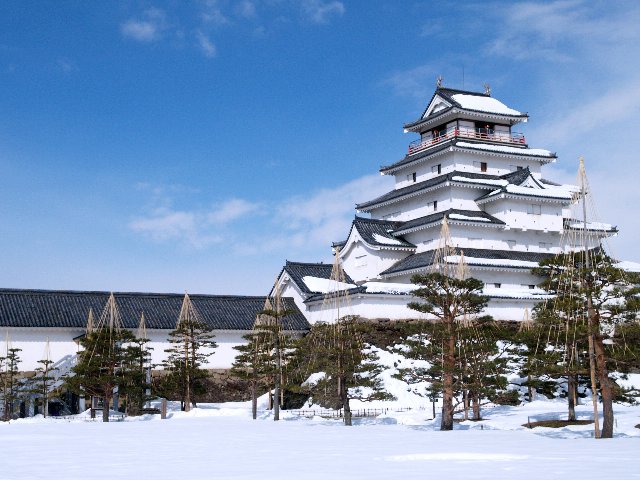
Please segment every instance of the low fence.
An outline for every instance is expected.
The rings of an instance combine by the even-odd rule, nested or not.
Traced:
[[[296,416],[306,417],[310,418],[311,417],[317,416],[325,418],[343,418],[343,409],[336,410],[324,409],[300,409],[298,410],[286,410],[286,412]],[[413,408],[407,407],[401,408],[388,408],[376,409],[372,408],[360,409],[355,409],[351,410],[352,418],[374,417],[392,412],[405,412],[414,410]],[[424,408],[420,408],[417,410],[425,410]]]

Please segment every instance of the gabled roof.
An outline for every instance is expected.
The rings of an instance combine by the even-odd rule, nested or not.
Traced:
[[[87,322],[89,308],[93,310],[94,318],[98,319],[109,297],[109,292],[0,289],[0,327],[45,327],[85,329]],[[206,323],[216,330],[252,330],[257,313],[264,309],[265,296],[218,296],[192,294],[190,298],[195,308]],[[114,294],[125,328],[137,328],[142,313],[144,313],[147,329],[175,329],[184,296],[180,294],[136,293],[118,292]],[[284,298],[285,308],[296,312],[286,317],[286,329],[300,331],[310,329],[306,319],[296,306],[292,298]]]
[[[371,246],[386,248],[416,249],[415,245],[401,238],[397,238],[391,233],[396,229],[401,226],[404,222],[365,218],[356,216],[353,222],[348,238],[351,236],[351,231],[355,228],[365,243]]]
[[[453,109],[470,112],[495,115],[517,119],[524,119],[528,118],[528,114],[509,108],[498,100],[494,98],[488,93],[482,93],[443,87],[438,87],[435,91],[423,113],[419,119],[405,125],[404,129],[410,129],[421,123],[434,117],[438,117]],[[427,116],[427,114],[437,96],[446,102],[449,106]]]
[[[395,189],[376,198],[356,205],[356,209],[362,211],[368,211],[371,207],[386,203],[407,196],[412,196],[415,194],[419,194],[423,191],[451,180],[455,177],[462,177],[481,180],[484,179],[494,180],[501,179],[501,176],[491,175],[482,173],[470,172],[454,171],[431,178],[427,180],[412,184],[406,187]]]
[[[520,197],[527,198],[534,197],[554,201],[559,201],[565,203],[572,201],[575,192],[570,186],[554,185],[535,179],[527,168],[513,173],[507,179],[508,183],[493,190],[477,199],[476,202],[486,203],[497,199],[504,195],[514,198]]]
[[[541,261],[555,255],[550,253],[502,250],[464,248],[464,249],[456,248],[457,252],[463,251],[468,266],[487,266],[507,268],[513,268],[530,269]],[[401,260],[380,274],[382,276],[391,276],[420,270],[428,267],[433,264],[435,254],[436,250],[432,250],[411,255]]]
[[[503,226],[505,222],[482,211],[468,210],[450,209],[426,216],[411,220],[403,223],[394,230],[394,235],[400,235],[417,230],[432,224],[439,224],[443,219],[446,216],[452,224],[462,222],[469,224]]]
[[[548,163],[554,161],[557,157],[556,153],[543,149],[535,149],[529,148],[525,145],[519,146],[512,146],[474,141],[475,140],[452,136],[452,137],[436,144],[432,147],[422,150],[417,153],[409,153],[402,159],[390,165],[380,167],[379,171],[383,174],[389,174],[407,166],[424,162],[437,153],[447,151],[451,149],[458,151],[465,151],[488,155],[504,155],[514,157],[523,156],[536,159],[542,163]]]
[[[399,189],[395,189],[372,200],[365,202],[356,205],[356,209],[365,212],[369,211],[373,208],[397,201],[403,198],[418,195],[432,188],[447,182],[457,183],[489,190],[493,190],[511,183],[519,185],[525,181],[531,174],[528,167],[502,175],[493,175],[477,172],[455,171],[425,180]],[[543,182],[546,184],[551,185],[549,182]]]
[[[309,295],[314,293],[303,280],[306,276],[330,280],[332,268],[332,264],[318,263],[312,263],[292,262],[287,260],[285,265],[282,271],[287,273],[291,279],[298,287],[303,294]],[[355,282],[345,273],[345,277],[346,283],[355,284]]]

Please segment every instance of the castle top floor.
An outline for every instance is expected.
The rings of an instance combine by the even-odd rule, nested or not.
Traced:
[[[517,146],[526,148],[526,142],[524,134],[512,131],[512,126],[528,120],[528,115],[507,106],[498,100],[490,96],[490,91],[487,86],[484,93],[475,92],[446,88],[438,86],[420,119],[404,125],[405,132],[412,132],[420,134],[420,139],[416,140],[409,145],[408,155],[414,154],[441,142],[460,137],[466,139]]]
[[[491,96],[490,90],[487,86],[484,93],[447,88],[438,86],[420,119],[404,125],[405,132],[421,133],[432,129],[439,124],[442,124],[454,119],[466,119],[474,122],[503,124],[511,126],[528,120],[528,114],[511,108]]]

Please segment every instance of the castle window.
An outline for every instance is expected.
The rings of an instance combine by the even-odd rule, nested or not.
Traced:
[[[480,162],[474,161],[473,164],[475,168],[479,168],[481,172],[486,172],[487,170],[487,162]]]
[[[497,288],[501,288],[501,283],[494,283],[494,287]]]
[[[436,165],[431,167],[431,172],[437,174],[441,174],[441,164]]]
[[[508,243],[509,248],[514,248],[516,244],[516,241],[514,240],[507,240],[507,245]]]
[[[530,214],[537,215],[541,215],[541,205],[531,204],[527,206],[527,213]]]
[[[411,173],[413,174],[408,174],[406,177],[407,181],[415,183],[417,179],[417,175],[416,172]]]

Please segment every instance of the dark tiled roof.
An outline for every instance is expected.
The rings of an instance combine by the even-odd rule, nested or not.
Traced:
[[[416,248],[414,245],[401,238],[394,237],[391,232],[400,227],[404,222],[362,218],[356,216],[351,228],[356,228],[359,233],[365,242],[374,246],[404,248]],[[400,244],[391,244],[378,241],[375,237],[376,234],[395,242],[400,242]]]
[[[332,264],[318,263],[311,263],[291,262],[287,260],[283,269],[297,285],[303,293],[308,294],[314,293],[307,286],[303,280],[303,277],[308,276],[326,279],[331,279]],[[347,283],[356,284],[345,272],[345,279]]]
[[[525,168],[516,171],[501,177],[509,181],[508,182],[512,185],[520,186],[530,177],[533,182],[543,189],[547,187],[552,187],[553,185],[544,181],[533,178],[528,167]],[[476,199],[476,201],[484,200],[490,198],[496,198],[497,193],[508,193],[511,195],[521,195],[523,196],[534,195],[535,190],[532,189],[532,193],[510,193],[508,190],[508,186],[501,186],[503,187],[498,187]],[[567,200],[567,197],[554,197],[550,196],[546,198],[552,199]]]
[[[89,309],[93,309],[95,321],[99,318],[109,296],[109,292],[63,291],[0,289],[0,326],[11,327],[51,327],[86,328]],[[114,293],[117,305],[126,328],[137,328],[141,313],[144,312],[147,329],[174,329],[178,318],[184,295],[179,294],[131,293]],[[192,303],[203,319],[216,330],[251,330],[254,324],[256,314],[264,308],[265,297],[233,296],[190,295]],[[285,318],[288,322],[287,328],[293,330],[308,330],[310,325],[296,306],[292,298],[284,298],[285,307],[296,312]]]
[[[427,148],[418,153],[412,154],[408,153],[404,158],[390,165],[383,166],[378,170],[383,174],[395,169],[418,162],[434,154],[453,146],[460,149],[466,149],[475,152],[487,152],[497,154],[504,154],[511,155],[516,154],[538,159],[542,158],[549,159],[553,159],[558,158],[554,152],[548,155],[513,152],[506,152],[499,148],[505,145],[495,144],[495,145],[484,142],[480,142],[470,139],[466,139],[452,136],[433,147]],[[461,145],[459,143],[475,144],[480,145],[492,145],[492,148],[484,148]],[[526,146],[518,147],[512,147],[525,152],[530,151]]]
[[[462,210],[454,209],[450,209],[412,220],[411,221],[405,222],[394,231],[394,233],[401,234],[406,231],[425,225],[441,221],[445,215],[449,218],[451,214],[463,215],[466,217],[476,218],[478,220],[468,219],[461,219],[451,218],[451,221],[463,221],[485,225],[487,224],[504,225],[505,222],[482,211]],[[480,219],[486,219],[487,221]]]
[[[510,260],[534,262],[538,263],[543,260],[554,256],[554,254],[548,253],[505,250],[479,249],[467,248],[463,249],[456,248],[457,253],[462,249],[469,265],[473,265],[473,258],[479,258],[497,260]],[[380,274],[385,275],[404,272],[424,268],[430,266],[433,262],[435,250],[432,250],[408,256]],[[509,267],[513,269],[518,267]],[[519,267],[523,268],[529,267]]]
[[[410,128],[424,121],[424,116],[436,95],[440,96],[453,106],[465,110],[472,111],[476,111],[476,110],[465,108],[453,98],[453,95],[460,94],[484,97],[491,97],[491,95],[486,93],[475,92],[449,88],[443,87],[438,87],[432,96],[425,109],[419,119],[405,125],[405,128]],[[527,117],[526,113],[521,113],[520,115],[501,113],[500,116],[511,117]],[[451,106],[447,109],[438,111],[436,116],[438,116],[452,108]],[[476,112],[490,114],[491,112],[478,111]]]
[[[402,197],[408,195],[414,194],[451,180],[455,176],[462,176],[467,178],[480,179],[491,179],[489,180],[503,179],[504,177],[483,173],[456,171],[445,174],[398,189],[395,189],[372,200],[355,205],[357,210],[364,210],[372,206]],[[495,189],[495,186],[488,186],[487,189]]]

